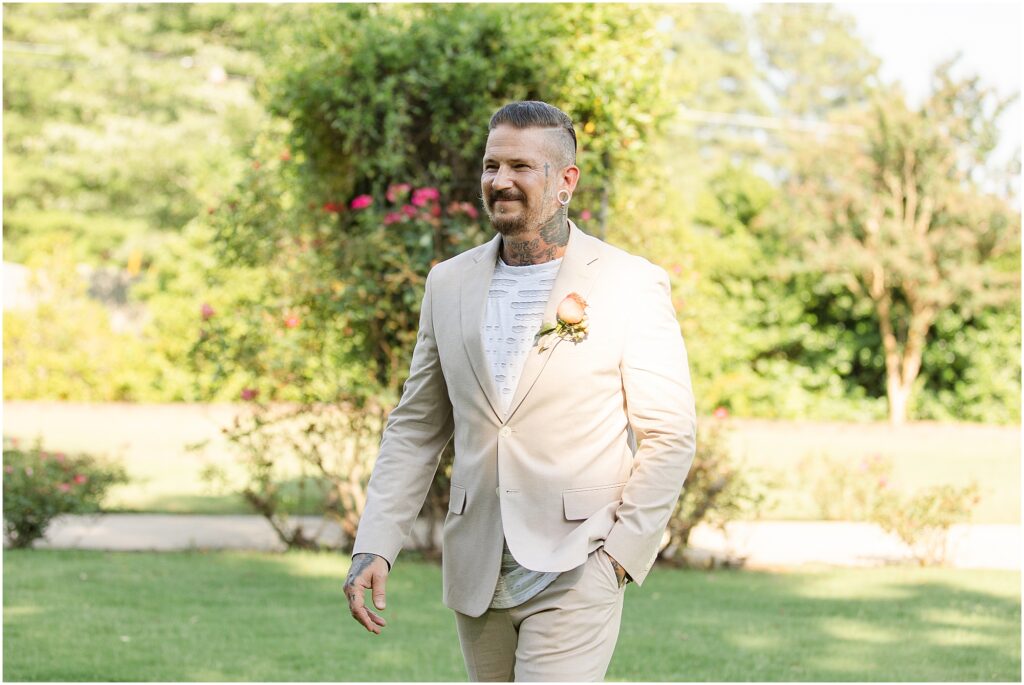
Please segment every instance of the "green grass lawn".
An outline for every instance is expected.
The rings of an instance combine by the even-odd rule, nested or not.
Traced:
[[[4,679],[26,681],[154,680],[173,681],[429,681],[466,680],[452,613],[440,603],[440,569],[404,554],[389,581],[388,627],[380,637],[367,633],[350,618],[340,590],[348,560],[337,554],[167,553],[4,551]],[[627,587],[622,632],[607,679],[666,681],[938,680],[943,681],[1020,680],[1020,573],[906,568],[802,571],[798,573],[702,572],[657,568],[642,588]]]

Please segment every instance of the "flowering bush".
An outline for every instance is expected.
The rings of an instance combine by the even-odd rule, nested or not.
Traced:
[[[873,453],[855,463],[842,462],[823,455],[803,458],[798,467],[801,480],[806,484],[818,508],[819,516],[822,520],[865,521],[870,520],[880,498],[891,485],[893,466],[891,459],[879,453]]]
[[[52,519],[61,514],[97,511],[104,496],[111,486],[128,482],[127,474],[120,465],[104,462],[87,455],[67,455],[61,452],[49,452],[42,450],[40,441],[30,450],[19,450],[17,440],[5,438],[3,450],[4,475],[3,486],[4,536],[12,547],[28,549],[36,539],[42,538]]]
[[[966,486],[940,485],[926,488],[910,496],[902,495],[889,489],[879,497],[870,518],[888,532],[895,533],[910,549],[914,557],[921,566],[946,563],[948,550],[948,532],[953,524],[969,521],[972,510],[980,502],[979,489],[975,482]]]
[[[433,265],[485,240],[490,234],[481,227],[479,211],[472,203],[444,196],[437,187],[403,182],[384,186],[375,193],[321,196],[283,206],[276,200],[284,195],[283,181],[267,173],[240,187],[237,208],[213,216],[223,260],[229,269],[253,256],[265,260],[271,283],[233,302],[197,305],[198,336],[190,359],[203,376],[215,382],[238,379],[237,398],[250,405],[223,433],[238,451],[249,477],[241,493],[253,509],[265,517],[288,547],[317,548],[316,538],[287,516],[291,511],[316,509],[337,520],[350,539],[354,537],[365,499],[365,489],[387,415],[398,400],[415,341],[426,274]],[[294,460],[316,483],[300,492],[301,505],[289,501],[285,463]],[[446,467],[441,468],[425,512],[447,511]],[[244,206],[246,197],[260,206]]]
[[[702,422],[695,456],[682,491],[668,523],[668,544],[659,554],[660,559],[679,565],[685,564],[684,553],[689,543],[689,537],[698,524],[705,522],[721,527],[730,520],[743,516],[754,518],[766,499],[764,493],[753,485],[732,460],[727,437],[727,411],[720,407],[710,420]]]

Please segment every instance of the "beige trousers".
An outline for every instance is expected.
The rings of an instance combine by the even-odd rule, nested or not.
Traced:
[[[507,609],[490,609],[479,617],[471,617],[456,611],[457,628],[470,681],[603,681],[618,638],[625,587],[620,589],[609,556],[599,547],[591,553],[583,565],[562,573],[547,588],[521,605]]]

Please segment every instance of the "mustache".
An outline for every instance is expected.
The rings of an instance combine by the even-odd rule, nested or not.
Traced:
[[[500,190],[502,191],[493,191],[490,197],[490,202],[492,203],[503,200],[523,200],[524,198],[522,195],[508,191]]]

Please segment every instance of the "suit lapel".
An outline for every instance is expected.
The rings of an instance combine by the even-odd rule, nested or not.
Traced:
[[[570,235],[566,250],[541,321],[555,323],[558,304],[570,293],[575,292],[586,299],[599,270],[600,241],[584,233],[570,221]],[[543,352],[539,351],[541,345],[536,345],[530,350],[504,421],[508,421],[533,387],[557,346],[563,344],[571,344],[551,334],[544,339],[546,348]],[[491,406],[499,406],[495,403]]]
[[[484,315],[491,280],[497,259],[498,250],[501,244],[501,237],[498,233],[484,247],[462,276],[460,292],[460,316],[463,342],[473,371],[482,390],[496,417],[501,418],[500,405],[486,358],[481,333],[481,326]]]

